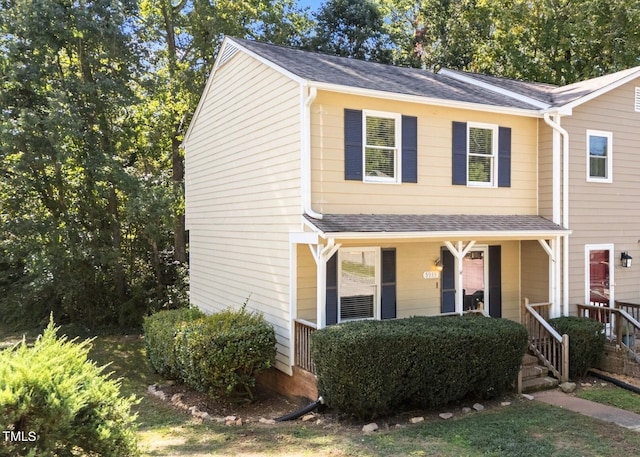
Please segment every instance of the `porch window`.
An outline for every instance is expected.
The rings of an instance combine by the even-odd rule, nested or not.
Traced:
[[[587,181],[594,182],[603,182],[608,183],[612,182],[612,133],[592,130],[587,130],[587,159],[588,163],[587,170]]]
[[[380,252],[379,248],[358,248],[354,249],[340,249],[339,254],[339,321],[377,318],[379,305],[380,275],[379,277]]]
[[[382,182],[393,183],[398,182],[398,175],[400,156],[398,152],[400,148],[400,116],[391,113],[364,112],[365,125],[363,142],[364,146],[364,182]]]

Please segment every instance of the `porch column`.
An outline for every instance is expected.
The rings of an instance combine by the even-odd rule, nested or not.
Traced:
[[[463,306],[464,302],[463,291],[464,286],[463,281],[463,270],[462,266],[464,257],[475,244],[475,240],[473,240],[468,242],[465,247],[462,241],[458,241],[456,247],[449,241],[445,241],[445,244],[449,251],[452,253],[456,260],[455,264],[456,266],[455,282],[456,294],[455,309],[458,314],[463,315]]]
[[[330,238],[326,246],[322,244],[318,244],[314,247],[310,245],[311,251],[316,264],[316,274],[317,278],[316,287],[317,329],[319,329],[326,327],[326,266],[328,259],[332,257],[339,248],[340,248],[341,244],[336,244],[334,239]]]
[[[560,281],[560,266],[558,261],[559,257],[559,237],[556,237],[549,240],[549,242],[543,239],[539,239],[538,242],[548,255],[548,278],[549,286],[548,299],[552,306],[550,313],[550,317],[556,317],[561,314],[560,291],[559,287]]]

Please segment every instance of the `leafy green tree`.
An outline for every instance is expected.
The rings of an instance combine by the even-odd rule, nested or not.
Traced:
[[[364,60],[369,60],[386,63],[392,62],[393,56],[393,46],[384,19],[383,13],[378,3],[371,0],[328,0],[316,15],[317,24],[314,30],[314,34],[308,41],[306,47],[311,49],[341,56],[346,56]]]

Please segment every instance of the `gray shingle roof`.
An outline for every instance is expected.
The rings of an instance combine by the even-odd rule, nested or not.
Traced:
[[[381,233],[426,232],[551,232],[566,230],[560,226],[540,216],[530,215],[444,215],[436,214],[426,215],[404,214],[324,214],[322,219],[315,219],[305,214],[305,218],[323,233],[332,233],[377,232]]]
[[[425,70],[381,64],[298,49],[236,38],[229,39],[299,77],[312,82],[334,84],[364,89],[476,104],[539,111],[539,108],[516,98],[460,81],[455,78]],[[590,94],[634,73],[640,74],[640,66],[565,86],[561,86],[516,80],[473,73],[454,71],[460,74],[514,93],[557,107],[568,104]]]
[[[426,70],[388,65],[320,53],[236,38],[231,38],[232,41],[264,58],[299,77],[313,82],[334,84],[365,89],[454,101],[512,108],[538,110],[535,106],[513,98],[455,80],[455,79]]]

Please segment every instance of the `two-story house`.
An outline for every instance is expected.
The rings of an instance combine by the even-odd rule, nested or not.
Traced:
[[[385,65],[226,37],[184,142],[186,157],[186,221],[190,236],[191,303],[210,313],[249,300],[248,308],[262,312],[277,330],[277,369],[292,376],[296,365],[309,369],[308,335],[313,329],[353,319],[384,319],[471,311],[521,321],[523,298],[550,303],[552,316],[572,314],[571,304],[588,302],[600,293],[602,300],[613,300],[614,270],[618,293],[640,298],[640,283],[632,267],[619,271],[621,250],[632,256],[639,251],[640,233],[634,233],[640,208],[639,161],[636,151],[640,138],[640,67],[565,87],[523,82],[447,70],[436,72]]]

